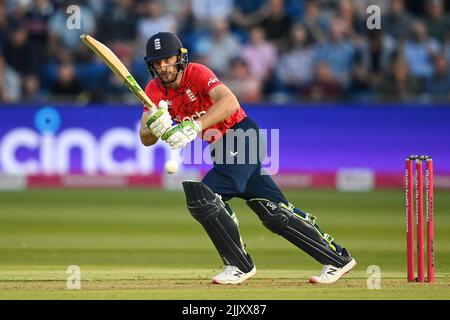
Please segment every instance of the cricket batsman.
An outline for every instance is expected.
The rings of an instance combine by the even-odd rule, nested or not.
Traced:
[[[244,199],[251,210],[255,212],[265,227],[289,241],[323,265],[321,274],[310,278],[310,283],[330,284],[335,282],[355,266],[356,262],[347,249],[337,244],[331,236],[320,229],[313,215],[303,212],[288,201],[269,175],[265,173],[261,166],[260,150],[265,147],[259,138],[259,127],[245,112],[232,92],[216,76],[210,69],[199,63],[188,63],[188,53],[177,36],[171,33],[161,32],[152,36],[147,43],[145,61],[153,78],[146,87],[145,91],[149,98],[160,106],[157,110],[152,112],[145,108],[141,120],[140,137],[144,146],[151,146],[161,139],[175,149],[184,147],[198,136],[209,142],[214,166],[206,175],[201,182],[191,181],[183,181],[183,187],[189,212],[203,227],[223,260],[224,268],[222,272],[213,277],[212,282],[219,284],[239,284],[256,274],[256,267],[245,247],[239,231],[237,217],[227,202],[234,197]],[[244,135],[235,135],[237,131],[247,133],[251,131],[255,133],[258,139],[246,139]],[[258,155],[255,160],[254,152],[258,149]],[[255,149],[252,143],[258,144]]]

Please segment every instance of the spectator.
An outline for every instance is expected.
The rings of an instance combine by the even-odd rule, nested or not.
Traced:
[[[44,96],[40,90],[40,82],[38,77],[34,75],[27,75],[23,77],[22,82],[22,95],[21,100],[25,102],[35,103],[44,101]]]
[[[205,28],[199,24],[199,23],[195,18],[191,9],[190,5],[180,12],[178,23],[178,35],[183,44],[188,50],[192,58],[196,54],[195,50],[200,39],[205,36],[210,32],[209,28]]]
[[[435,102],[450,102],[450,79],[449,62],[444,55],[439,55],[435,56],[434,63],[434,73],[433,77],[424,83],[424,92],[426,96],[430,99]]]
[[[430,38],[428,35],[425,24],[420,20],[416,20],[413,25],[411,36],[405,44],[404,49],[404,55],[410,67],[410,71],[412,75],[422,80],[425,80],[431,77],[433,72],[433,67],[432,62],[434,56],[440,48],[439,43],[435,40]]]
[[[217,73],[220,75],[226,73],[230,59],[239,55],[241,51],[240,43],[237,40],[230,32],[228,22],[225,20],[216,20],[212,26],[212,34],[209,34],[200,39],[197,45],[196,52],[205,57],[205,63],[213,69]]]
[[[246,62],[252,75],[262,82],[266,81],[277,61],[277,51],[273,44],[267,41],[264,30],[259,27],[253,27],[250,32],[250,43],[244,46],[242,53],[242,57]]]
[[[280,56],[279,62],[276,68],[277,76],[285,87],[286,88],[282,88],[290,93],[298,92],[301,86],[310,81],[313,75],[314,69],[315,47],[311,45],[306,28],[303,24],[294,24],[291,30],[290,49]]]
[[[89,7],[95,15],[96,16],[106,15],[107,9],[115,5],[116,0],[107,0],[103,1],[93,0],[84,0],[85,5]]]
[[[165,1],[166,12],[174,16],[178,19],[182,18],[186,13],[186,9],[190,11],[191,4],[191,0],[185,0],[169,1]]]
[[[339,18],[334,18],[331,24],[330,37],[328,41],[324,42],[318,46],[316,60],[319,61],[324,61],[328,63],[332,71],[337,77],[340,83],[345,86],[346,85],[351,71],[353,67],[353,61],[355,53],[355,46],[346,38],[346,24]]]
[[[402,41],[406,39],[410,32],[410,27],[412,23],[412,18],[410,14],[405,10],[405,5],[404,0],[392,0],[389,13],[382,22],[383,30],[385,31],[392,37],[398,41]]]
[[[81,93],[83,89],[78,79],[77,79],[74,65],[70,63],[63,63],[58,67],[57,71],[57,75],[56,82],[52,84],[51,90],[51,94],[55,95],[55,99],[61,101],[70,101],[71,96],[75,96]]]
[[[185,47],[189,50],[192,48],[190,46],[191,42],[189,39],[184,39],[184,36],[189,37],[193,35],[195,30],[195,19],[192,12],[191,7],[192,0],[185,0],[169,1],[165,0],[165,5],[166,13],[170,16],[174,16],[176,23],[177,34],[182,41]]]
[[[304,0],[285,0],[285,10],[287,14],[291,17],[293,23],[300,23],[304,13]]]
[[[385,35],[382,30],[375,29],[368,32],[367,40],[366,44],[362,50],[362,58],[364,62],[366,68],[369,72],[371,76],[371,82],[375,84],[381,80],[382,74],[386,72],[389,68],[390,62],[395,51],[397,49],[395,41],[390,37]]]
[[[118,0],[116,6],[110,7],[106,14],[100,17],[99,22],[99,37],[102,41],[109,42],[120,40],[131,40],[136,38],[136,30],[138,17],[133,5],[135,5],[134,0]]]
[[[32,4],[33,0],[5,0],[5,7],[8,14],[11,20],[12,21],[16,21],[20,20],[24,17],[27,10],[30,6]]]
[[[249,29],[253,26],[259,23],[263,17],[264,6],[265,0],[250,0],[246,1],[236,1],[234,5],[233,9],[231,13],[230,20],[232,24],[232,27],[236,27],[238,30],[238,32],[243,32]]]
[[[360,19],[357,15],[353,0],[341,0],[338,4],[338,17],[340,17],[343,23],[347,24],[346,28],[348,36],[353,42],[353,43],[361,45],[363,41],[363,36],[362,38],[363,33],[367,30],[365,19]]]
[[[20,95],[20,76],[10,67],[6,63],[2,56],[0,54],[0,102],[4,103],[8,103],[15,102],[19,101]]]
[[[8,29],[7,30],[8,23],[8,19],[5,8],[0,4],[0,54],[3,50],[4,44],[6,37],[7,39]]]
[[[92,34],[96,29],[96,22],[94,14],[90,9],[90,8],[83,5],[81,0],[65,0],[60,7],[51,17],[49,21],[48,26],[51,38],[50,40],[53,51],[59,49],[59,44],[72,50],[74,50],[81,46],[80,35],[84,33]],[[80,9],[78,17],[77,12],[73,13],[70,20],[68,20],[67,9],[70,6],[76,6]],[[66,27],[72,22],[76,22],[78,20],[80,29],[76,28],[78,26],[74,24],[74,29]]]
[[[450,19],[445,13],[444,8],[444,4],[442,0],[426,0],[426,9],[427,15],[425,21],[427,28],[431,37],[441,42],[444,42],[446,35],[450,35]]]
[[[419,81],[411,75],[409,70],[409,66],[406,60],[400,55],[398,55],[391,65],[391,69],[380,83],[378,90],[379,97],[382,101],[395,102],[403,102],[414,101],[419,91]]]
[[[443,53],[446,57],[449,62],[450,60],[450,35],[447,35],[444,42],[442,51]]]
[[[303,21],[310,36],[311,36],[313,43],[320,43],[325,41],[327,32],[329,28],[329,19],[323,13],[319,5],[318,0],[307,0],[305,7],[305,15]]]
[[[189,60],[206,63],[217,73],[251,93],[241,93],[245,102],[263,98],[275,103],[299,99],[298,92],[317,100],[327,86],[333,92],[328,100],[355,99],[366,101],[375,90],[382,99],[390,100],[389,95],[398,101],[422,98],[432,101],[435,94],[439,101],[449,101],[441,93],[445,91],[450,57],[450,17],[445,8],[450,0],[422,0],[417,2],[373,0],[250,0],[246,1],[186,0],[175,1],[161,0],[0,0],[0,54],[4,61],[2,80],[2,100],[41,101],[45,98],[52,99],[52,91],[73,94],[83,92],[90,101],[103,102],[119,97],[121,101],[136,103],[133,99],[126,101],[121,97],[130,97],[126,89],[115,78],[110,71],[79,39],[80,33],[91,33],[112,48],[124,61],[140,85],[145,86],[149,77],[143,58],[148,37],[160,31],[171,31],[178,34],[189,51]],[[372,4],[380,6],[382,15],[381,30],[366,30],[367,7]],[[80,7],[80,29],[69,29],[67,24],[74,15],[66,11],[71,4]],[[16,79],[19,83],[10,94],[4,87]],[[395,67],[398,76],[391,70]]]
[[[281,52],[287,49],[288,45],[288,35],[285,30],[290,30],[292,25],[292,20],[290,16],[285,12],[284,4],[284,0],[268,0],[268,6],[265,11],[265,16],[262,21],[258,24],[265,32],[267,39],[273,43],[277,48]]]
[[[155,34],[159,32],[176,32],[177,28],[177,23],[174,16],[171,14],[165,13],[165,8],[163,3],[159,0],[153,1],[147,1],[145,7],[146,15],[138,20],[137,24],[138,32],[138,36],[141,42],[141,49],[144,50],[147,42],[150,37]]]
[[[350,100],[367,102],[372,96],[372,91],[370,75],[363,60],[364,59],[359,59],[356,63],[351,75],[349,85],[348,92]]]
[[[229,72],[224,78],[224,82],[234,93],[240,102],[244,103],[248,103],[257,102],[261,101],[262,95],[262,87],[260,81],[254,77],[251,73],[247,64],[244,59],[240,58],[233,58],[230,62]]]
[[[12,25],[9,38],[5,42],[3,50],[4,56],[8,65],[15,69],[18,72],[24,74],[32,72],[31,59],[32,61],[32,52],[30,46],[29,37],[29,33],[24,25],[20,24],[21,25]]]
[[[26,27],[29,32],[30,58],[30,66],[32,74],[39,74],[42,70],[42,62],[46,61],[47,55],[48,27],[48,22],[54,11],[52,3],[48,0],[36,0],[30,7],[26,14],[25,19]]]
[[[315,74],[312,80],[301,91],[303,96],[309,100],[316,101],[338,101],[342,98],[343,89],[337,78],[336,78],[327,62],[323,61],[316,64],[315,70]]]
[[[212,25],[215,21],[227,19],[231,14],[233,7],[233,0],[223,0],[219,1],[215,0],[192,0],[192,11],[194,18],[200,25],[205,26]]]
[[[43,90],[47,92],[49,91],[51,86],[55,83],[57,79],[58,69],[61,64],[73,64],[73,59],[72,52],[65,48],[60,48],[56,53],[56,54],[51,56],[49,60],[45,65],[43,72],[41,85]]]

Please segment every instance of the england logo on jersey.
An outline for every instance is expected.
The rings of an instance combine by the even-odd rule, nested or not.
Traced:
[[[194,102],[196,99],[197,101],[197,99],[193,92],[189,89],[188,89],[185,91],[187,95],[191,102]]]

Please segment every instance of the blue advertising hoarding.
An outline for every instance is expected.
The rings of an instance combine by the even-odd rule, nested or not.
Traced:
[[[367,168],[377,172],[402,173],[404,169],[404,157],[409,154],[429,154],[435,159],[436,172],[450,173],[450,108],[426,106],[386,106],[373,107],[351,106],[252,106],[245,107],[247,113],[264,129],[268,129],[270,145],[268,166],[272,166],[276,172],[325,171],[335,171],[345,168]],[[0,172],[11,174],[64,174],[77,173],[150,174],[163,168],[164,161],[171,157],[170,150],[162,141],[154,149],[141,146],[138,133],[142,108],[135,106],[114,106],[94,105],[82,108],[75,106],[5,106],[0,109]],[[206,160],[193,166],[205,172],[211,165]],[[199,144],[207,151],[206,142]]]

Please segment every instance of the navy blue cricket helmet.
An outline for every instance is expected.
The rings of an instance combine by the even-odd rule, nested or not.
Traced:
[[[168,32],[160,32],[149,38],[146,47],[146,56],[144,59],[147,65],[149,71],[153,78],[159,77],[154,67],[153,62],[157,60],[167,58],[173,56],[177,56],[177,60],[178,72],[185,69],[187,65],[188,61],[188,53],[186,48],[184,48],[180,40],[177,36],[172,33]]]

